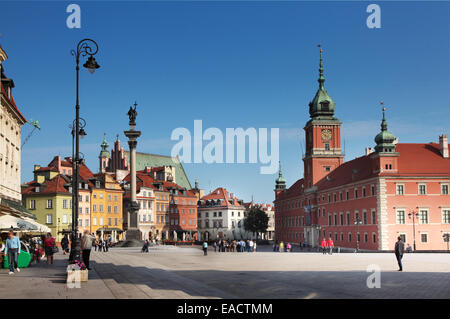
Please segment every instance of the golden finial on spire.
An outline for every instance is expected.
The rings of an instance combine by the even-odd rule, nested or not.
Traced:
[[[386,111],[386,107],[383,105],[385,105],[383,101],[381,101],[380,104],[382,106],[382,110],[383,112]]]

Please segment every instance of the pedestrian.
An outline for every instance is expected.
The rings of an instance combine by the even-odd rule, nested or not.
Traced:
[[[65,256],[68,251],[69,253],[69,241],[68,236],[66,233],[61,241],[61,245],[63,252],[63,253]]]
[[[283,252],[284,248],[284,243],[282,240],[279,245],[279,251],[282,252]]]
[[[277,250],[277,241],[275,241],[273,245],[273,252],[276,252]]]
[[[5,253],[8,257],[9,269],[9,273],[10,275],[14,274],[14,269],[15,271],[20,272],[17,261],[18,256],[21,252],[21,244],[19,238],[15,236],[14,232],[12,230],[8,232],[8,237],[6,241],[5,249]]]
[[[103,252],[107,252],[107,244],[106,240],[103,240],[102,242],[102,246]]]
[[[217,252],[217,243],[215,242],[213,243],[214,251],[215,252]]]
[[[255,240],[254,244],[253,251],[256,252],[256,247],[257,245]]]
[[[286,246],[287,252],[290,252],[291,250],[291,244],[289,243],[288,242]]]
[[[321,246],[323,254],[326,254],[327,250],[327,242],[324,237],[321,243]]]
[[[334,243],[331,237],[330,236],[327,242],[328,250],[329,250],[329,254],[332,255],[333,250],[334,246]]]
[[[249,243],[249,248],[248,252],[253,252],[253,248],[254,244],[252,240],[250,240]]]
[[[403,270],[402,263],[402,259],[404,252],[404,244],[400,236],[399,235],[398,240],[395,244],[395,254],[398,264],[399,268],[398,271],[402,271]]]
[[[90,270],[89,264],[90,260],[90,255],[92,247],[92,245],[95,239],[95,237],[89,234],[88,230],[85,230],[83,235],[81,239],[81,244],[82,256],[83,262],[88,270]]]
[[[54,251],[56,251],[55,237],[54,239],[51,234],[52,233],[47,233],[46,237],[44,241],[44,248],[47,259],[47,264],[53,264],[54,258]]]
[[[204,241],[203,244],[202,248],[203,247],[204,256],[205,256],[207,255],[208,245],[207,241]]]

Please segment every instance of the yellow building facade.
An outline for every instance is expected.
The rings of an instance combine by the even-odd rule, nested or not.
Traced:
[[[123,229],[123,191],[119,183],[110,174],[104,173],[95,174],[91,181],[93,185],[91,196],[91,232],[95,234],[99,239],[105,240],[111,238],[111,242],[116,242],[122,239]]]

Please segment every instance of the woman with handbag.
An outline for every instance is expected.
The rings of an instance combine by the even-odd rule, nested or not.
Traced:
[[[55,244],[55,240],[52,236],[51,233],[47,233],[47,235],[44,241],[44,246],[45,252],[47,259],[47,264],[53,264],[53,255],[55,251],[55,247],[57,249],[56,245]]]

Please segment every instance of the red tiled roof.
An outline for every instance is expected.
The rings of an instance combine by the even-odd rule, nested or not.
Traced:
[[[26,118],[23,115],[18,108],[16,104],[13,96],[11,94],[11,98],[8,98],[8,96],[5,89],[4,89],[3,85],[0,80],[0,82],[1,90],[5,97],[18,113],[21,118],[22,118],[24,122],[27,122]],[[4,78],[4,72],[1,76],[1,78]]]
[[[409,176],[444,176],[450,176],[450,159],[443,158],[440,152],[440,145],[436,143],[421,144],[419,143],[398,143],[396,149],[400,154],[398,161],[398,174],[393,175]],[[383,174],[386,175],[391,175],[393,174]]]
[[[238,206],[242,206],[239,202],[238,198],[234,196],[234,197],[235,198],[231,199],[228,191],[224,188],[219,187],[213,191],[209,194],[204,196],[200,199],[201,201],[214,200],[222,199],[223,200],[222,204],[224,205],[222,206],[232,206],[230,205]],[[229,201],[230,199],[232,202],[231,204]]]
[[[46,194],[65,193],[69,193],[67,189],[63,186],[69,182],[61,175],[56,175],[53,179],[49,180],[47,180],[40,186],[40,190],[41,191],[37,192],[35,190],[37,186],[30,186],[25,189],[22,193],[23,195],[38,194]]]

